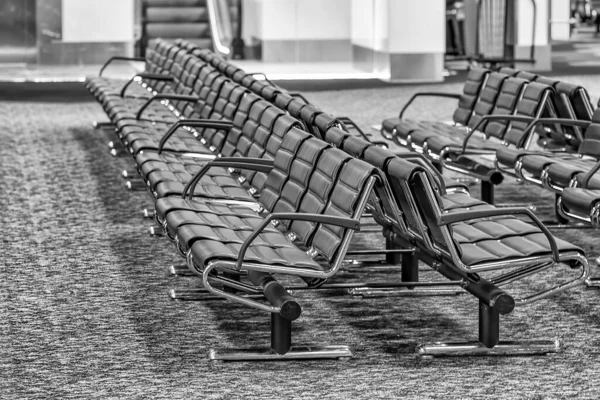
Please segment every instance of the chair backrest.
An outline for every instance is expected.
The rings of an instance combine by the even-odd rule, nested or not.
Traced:
[[[320,214],[357,219],[361,216],[377,176],[376,170],[371,166],[297,129],[292,129],[287,134],[275,157],[274,167],[268,176],[265,188],[261,194],[259,201],[265,210],[271,212],[291,212]],[[329,262],[333,261],[341,250],[346,250],[352,230],[311,221],[281,221],[296,240],[310,249],[309,254],[322,256]]]
[[[526,85],[522,98],[518,102],[514,115],[538,118],[542,115],[548,104],[549,96],[553,93],[554,89],[546,85],[535,82],[531,82]],[[505,141],[518,147],[522,147],[526,145],[525,140],[529,139],[524,136],[525,131],[529,124],[528,122],[512,121],[504,137]]]
[[[251,110],[254,110],[253,116],[259,119],[260,115],[256,116],[260,111],[266,109],[266,103],[259,97],[252,93],[247,93],[240,99],[240,103],[235,113],[235,116],[232,121],[233,122],[233,126],[227,135],[226,140],[222,148],[221,152],[223,156],[243,156],[238,149],[238,143],[242,135],[242,131],[250,115]],[[262,102],[263,103],[254,109],[254,103]]]
[[[426,240],[426,233],[415,201],[411,194],[411,183],[413,178],[416,174],[424,171],[424,168],[408,161],[396,157],[390,160],[385,174],[388,181],[395,201],[399,210],[398,219],[404,229],[407,236],[412,239],[421,241],[428,249],[432,247]]]
[[[511,67],[502,67],[497,71],[499,72],[507,75],[513,77],[517,76],[517,75],[520,71]]]
[[[473,113],[474,108],[481,91],[487,80],[490,73],[490,71],[483,68],[475,67],[470,69],[466,80],[463,86],[463,92],[460,97],[457,108],[453,115],[453,121],[459,124],[466,126]]]
[[[516,77],[530,81],[535,81],[538,77],[538,75],[530,72],[524,71],[520,71],[514,76]]]
[[[491,113],[492,110],[500,93],[503,82],[509,77],[507,75],[496,72],[490,72],[486,81],[478,96],[467,124],[471,129],[475,128],[479,123],[482,117]],[[480,126],[480,129],[484,129],[486,126]]]
[[[287,134],[274,160],[275,168],[269,174],[264,187],[260,195],[259,202],[267,212],[298,212],[301,202],[308,189],[310,178],[318,159],[324,150],[331,147],[321,141],[306,141],[313,136],[297,128],[292,128]],[[289,229],[292,221],[281,221],[282,225]]]
[[[512,115],[516,110],[517,103],[521,100],[528,81],[522,79],[509,77],[501,85],[500,92],[492,109],[489,115]],[[487,135],[495,137],[502,140],[510,126],[510,121],[504,120],[494,120],[486,123],[484,128],[482,131]]]

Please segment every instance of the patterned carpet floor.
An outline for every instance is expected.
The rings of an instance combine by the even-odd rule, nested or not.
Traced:
[[[0,102],[0,222],[3,229],[0,264],[0,399],[162,398],[169,399],[291,398],[413,398],[418,399],[463,398],[542,399],[599,397],[600,292],[579,288],[520,309],[501,319],[501,334],[503,339],[560,338],[565,348],[559,353],[542,357],[453,358],[424,361],[417,359],[413,350],[419,342],[469,340],[477,337],[477,302],[471,296],[367,299],[311,293],[297,295],[303,306],[303,315],[293,324],[295,344],[345,344],[353,348],[354,358],[343,361],[209,363],[207,355],[209,348],[266,345],[269,340],[268,315],[228,302],[178,302],[168,299],[169,288],[197,286],[198,279],[169,276],[167,266],[181,262],[168,240],[147,235],[148,220],[141,219],[140,208],[153,205],[147,193],[125,191],[119,172],[131,164],[130,159],[110,157],[106,144],[112,133],[92,130],[91,120],[106,120],[100,107],[93,103]],[[354,117],[365,128],[393,115],[420,85],[377,90],[307,93],[308,98],[330,112]],[[552,195],[536,188],[509,182],[496,190],[500,201],[536,201],[542,216],[551,217]],[[590,257],[598,256],[600,233],[592,230],[556,231],[557,235],[584,247]],[[450,116],[453,105],[429,100],[415,106],[415,117]],[[377,236],[359,238],[356,245],[369,248],[382,244]],[[551,272],[530,286],[538,289],[551,284]],[[441,85],[441,90],[456,91],[459,85]],[[435,272],[426,272],[422,278],[436,278]],[[352,274],[341,274],[339,281],[352,278]]]

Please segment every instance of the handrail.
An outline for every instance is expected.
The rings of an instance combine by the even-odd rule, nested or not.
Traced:
[[[232,50],[222,42],[220,33],[218,27],[217,12],[217,6],[214,0],[207,0],[207,6],[209,18],[211,33],[212,38],[214,47],[216,51],[226,56],[229,56]],[[229,25],[231,28],[231,22],[229,19]],[[228,16],[229,14],[225,14]]]

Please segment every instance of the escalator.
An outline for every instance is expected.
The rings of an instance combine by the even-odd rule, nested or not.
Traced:
[[[241,42],[241,26],[239,22],[241,14],[241,0],[142,0],[141,21],[142,29],[138,52],[142,55],[148,42],[155,38],[170,40],[181,38],[194,43],[203,48],[207,48],[217,52],[228,58],[242,58],[243,52],[243,42]]]

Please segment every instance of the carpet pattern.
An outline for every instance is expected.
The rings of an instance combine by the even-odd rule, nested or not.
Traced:
[[[132,161],[110,157],[106,143],[113,136],[107,131],[92,131],[90,121],[106,119],[95,103],[0,103],[0,221],[3,226],[0,295],[0,398],[103,398],[225,399],[234,398],[413,398],[418,399],[463,398],[543,399],[547,398],[598,398],[600,311],[599,292],[579,288],[517,310],[500,320],[503,339],[544,338],[560,337],[565,347],[561,353],[539,357],[478,358],[418,360],[413,352],[418,342],[477,339],[477,303],[472,296],[364,299],[318,293],[298,294],[304,313],[294,324],[294,344],[347,344],[353,349],[354,359],[343,361],[209,363],[206,356],[210,347],[263,346],[269,343],[268,315],[228,302],[176,302],[168,299],[168,288],[198,286],[198,279],[168,276],[167,266],[183,262],[166,239],[149,237],[145,231],[151,222],[141,219],[139,210],[152,204],[147,193],[125,191],[119,173]],[[365,128],[394,113],[419,86],[377,90],[307,93],[308,98],[330,111],[354,117]],[[501,201],[535,201],[551,204],[552,196],[544,191],[511,182],[496,190]],[[557,235],[583,246],[591,256],[598,256],[598,231],[557,231]],[[415,116],[432,117],[451,113],[453,105],[429,100],[416,107]],[[358,246],[370,248],[382,244],[377,236],[357,238]],[[457,91],[458,85],[442,85],[440,90]],[[422,279],[436,278],[436,272],[425,272]],[[544,280],[531,285],[537,288],[550,284]],[[355,277],[349,272],[337,278],[343,280]]]

